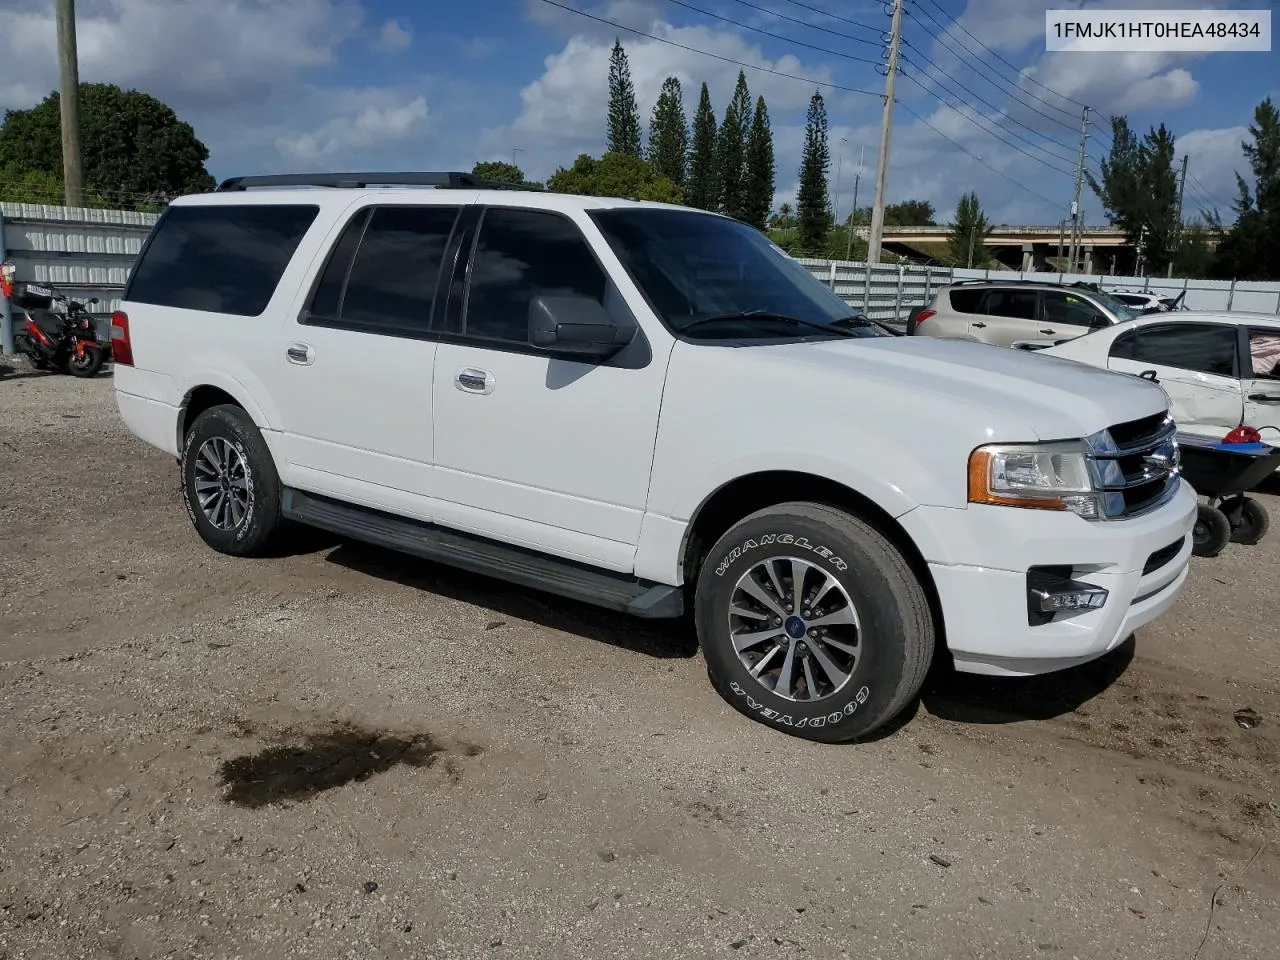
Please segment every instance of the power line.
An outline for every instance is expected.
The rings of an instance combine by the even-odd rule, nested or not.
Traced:
[[[980,130],[1019,153],[1061,175],[1070,176],[1070,171],[1053,165],[1040,157],[1005,139],[993,130],[979,124],[973,116],[967,115],[931,91],[912,74],[903,72],[904,78],[912,82],[923,91],[971,123]]]
[[[1074,120],[1070,123],[1060,117],[1051,116],[1019,97],[1026,96],[1041,102],[1065,115],[1070,115],[1065,108],[1051,103],[1024,89],[1015,83],[994,73],[990,75],[980,72],[974,64],[966,64],[969,70],[988,83],[999,92],[1032,112],[1049,121],[1074,132]],[[947,27],[922,8],[917,8],[919,12],[929,19],[941,31],[946,32]],[[942,36],[931,31],[921,23],[921,29],[936,42],[945,43]],[[966,46],[966,51],[974,55],[976,65],[981,65],[980,54]],[[953,18],[952,23],[959,25]]]
[[[797,0],[784,0],[795,6],[818,14],[823,17],[872,31],[883,37],[884,33],[882,28],[831,13],[822,9]]]
[[[973,153],[961,144],[939,130],[925,118],[903,102],[898,106],[919,121],[939,136],[973,159],[983,162],[982,158]],[[1007,175],[994,166],[988,166],[987,169],[1001,177],[1021,190],[1053,206],[1060,206],[1060,201],[1052,200],[1026,186],[1019,181]]]
[[[861,63],[873,65],[879,65],[880,61],[848,54],[831,49],[788,38],[761,28],[740,24],[730,18],[701,8],[680,0],[666,0],[670,3],[710,18],[748,30],[770,38],[826,54]]]
[[[1020,79],[1023,77],[1055,96],[1078,107],[1083,108],[1086,104],[1058,92],[1028,75],[1023,74],[1021,70],[998,53],[985,45],[964,26],[959,19],[951,17],[933,0],[927,0],[931,5],[951,21],[980,47],[1018,75]],[[1053,108],[1067,113],[1063,108],[1042,99],[1027,91],[1028,95]]]
[[[798,81],[820,87],[873,97],[880,99],[882,94],[875,92],[789,73],[749,63],[713,53],[631,27],[626,26],[613,20],[580,10],[555,0],[540,0],[542,2],[593,21],[642,37],[743,68]]]
[[[1051,158],[1068,163],[1074,162],[1073,158],[1056,153],[1048,149],[1042,144],[1034,141],[1014,130],[1010,129],[1008,133],[1034,149],[1040,150]],[[920,71],[912,65],[914,71],[927,78],[952,96],[964,101],[965,96],[964,92],[956,90],[954,86],[945,85],[941,80],[926,71]],[[978,101],[1008,119],[1007,115],[993,104],[979,97],[971,95]],[[1063,145],[1051,140],[1049,142],[1059,146]],[[1027,129],[1032,129],[1022,124],[1018,124]],[[944,73],[943,76],[950,76]]]
[[[817,25],[809,21],[787,15],[772,9],[760,6],[747,0],[734,0],[734,2],[782,20],[788,21],[816,31],[845,39],[854,42],[879,48],[883,47],[883,43],[880,39],[870,40]]]

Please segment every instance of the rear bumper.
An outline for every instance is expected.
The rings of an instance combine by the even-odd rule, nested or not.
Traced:
[[[939,594],[949,648],[960,671],[1012,676],[1046,673],[1084,663],[1117,647],[1135,630],[1163,615],[1174,603],[1188,575],[1197,498],[1185,482],[1173,500],[1145,517],[1110,523],[1087,522],[1073,515],[995,507],[971,507],[965,511],[922,507],[900,518],[924,553]],[[1071,566],[1073,579],[1109,591],[1102,609],[1060,614],[1049,623],[1029,623],[1027,571],[1034,566]],[[1163,563],[1144,570],[1158,552],[1165,551]]]
[[[179,455],[177,444],[177,429],[179,408],[170,404],[117,389],[115,393],[117,407],[124,422],[131,432],[147,443],[175,457]]]

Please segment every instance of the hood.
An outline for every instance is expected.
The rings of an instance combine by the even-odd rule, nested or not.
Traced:
[[[1044,354],[951,339],[920,337],[850,339],[790,344],[760,348],[798,365],[820,369],[869,387],[886,401],[904,388],[928,410],[932,405],[960,406],[983,415],[995,430],[1022,430],[1030,440],[1078,439],[1115,424],[1167,411],[1168,399],[1159,386],[1129,375],[1115,373]]]

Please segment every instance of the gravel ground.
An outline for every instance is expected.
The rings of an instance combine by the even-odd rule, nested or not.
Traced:
[[[16,371],[0,384],[0,958],[595,958],[722,957],[1275,959],[1280,912],[1280,535],[1196,563],[1177,609],[1109,658],[1078,670],[1027,682],[936,675],[905,722],[874,742],[836,748],[793,740],[749,722],[718,700],[686,628],[638,622],[362,546],[305,535],[275,558],[247,561],[220,556],[200,544],[179,501],[174,463],[128,436],[116,417],[109,375],[88,382]],[[1232,715],[1247,706],[1262,718],[1246,729]]]

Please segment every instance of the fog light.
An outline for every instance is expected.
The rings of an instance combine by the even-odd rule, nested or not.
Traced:
[[[1028,619],[1030,624],[1037,625],[1051,622],[1057,614],[1095,610],[1104,607],[1109,592],[1104,588],[1072,579],[1070,567],[1038,567],[1027,572]]]

